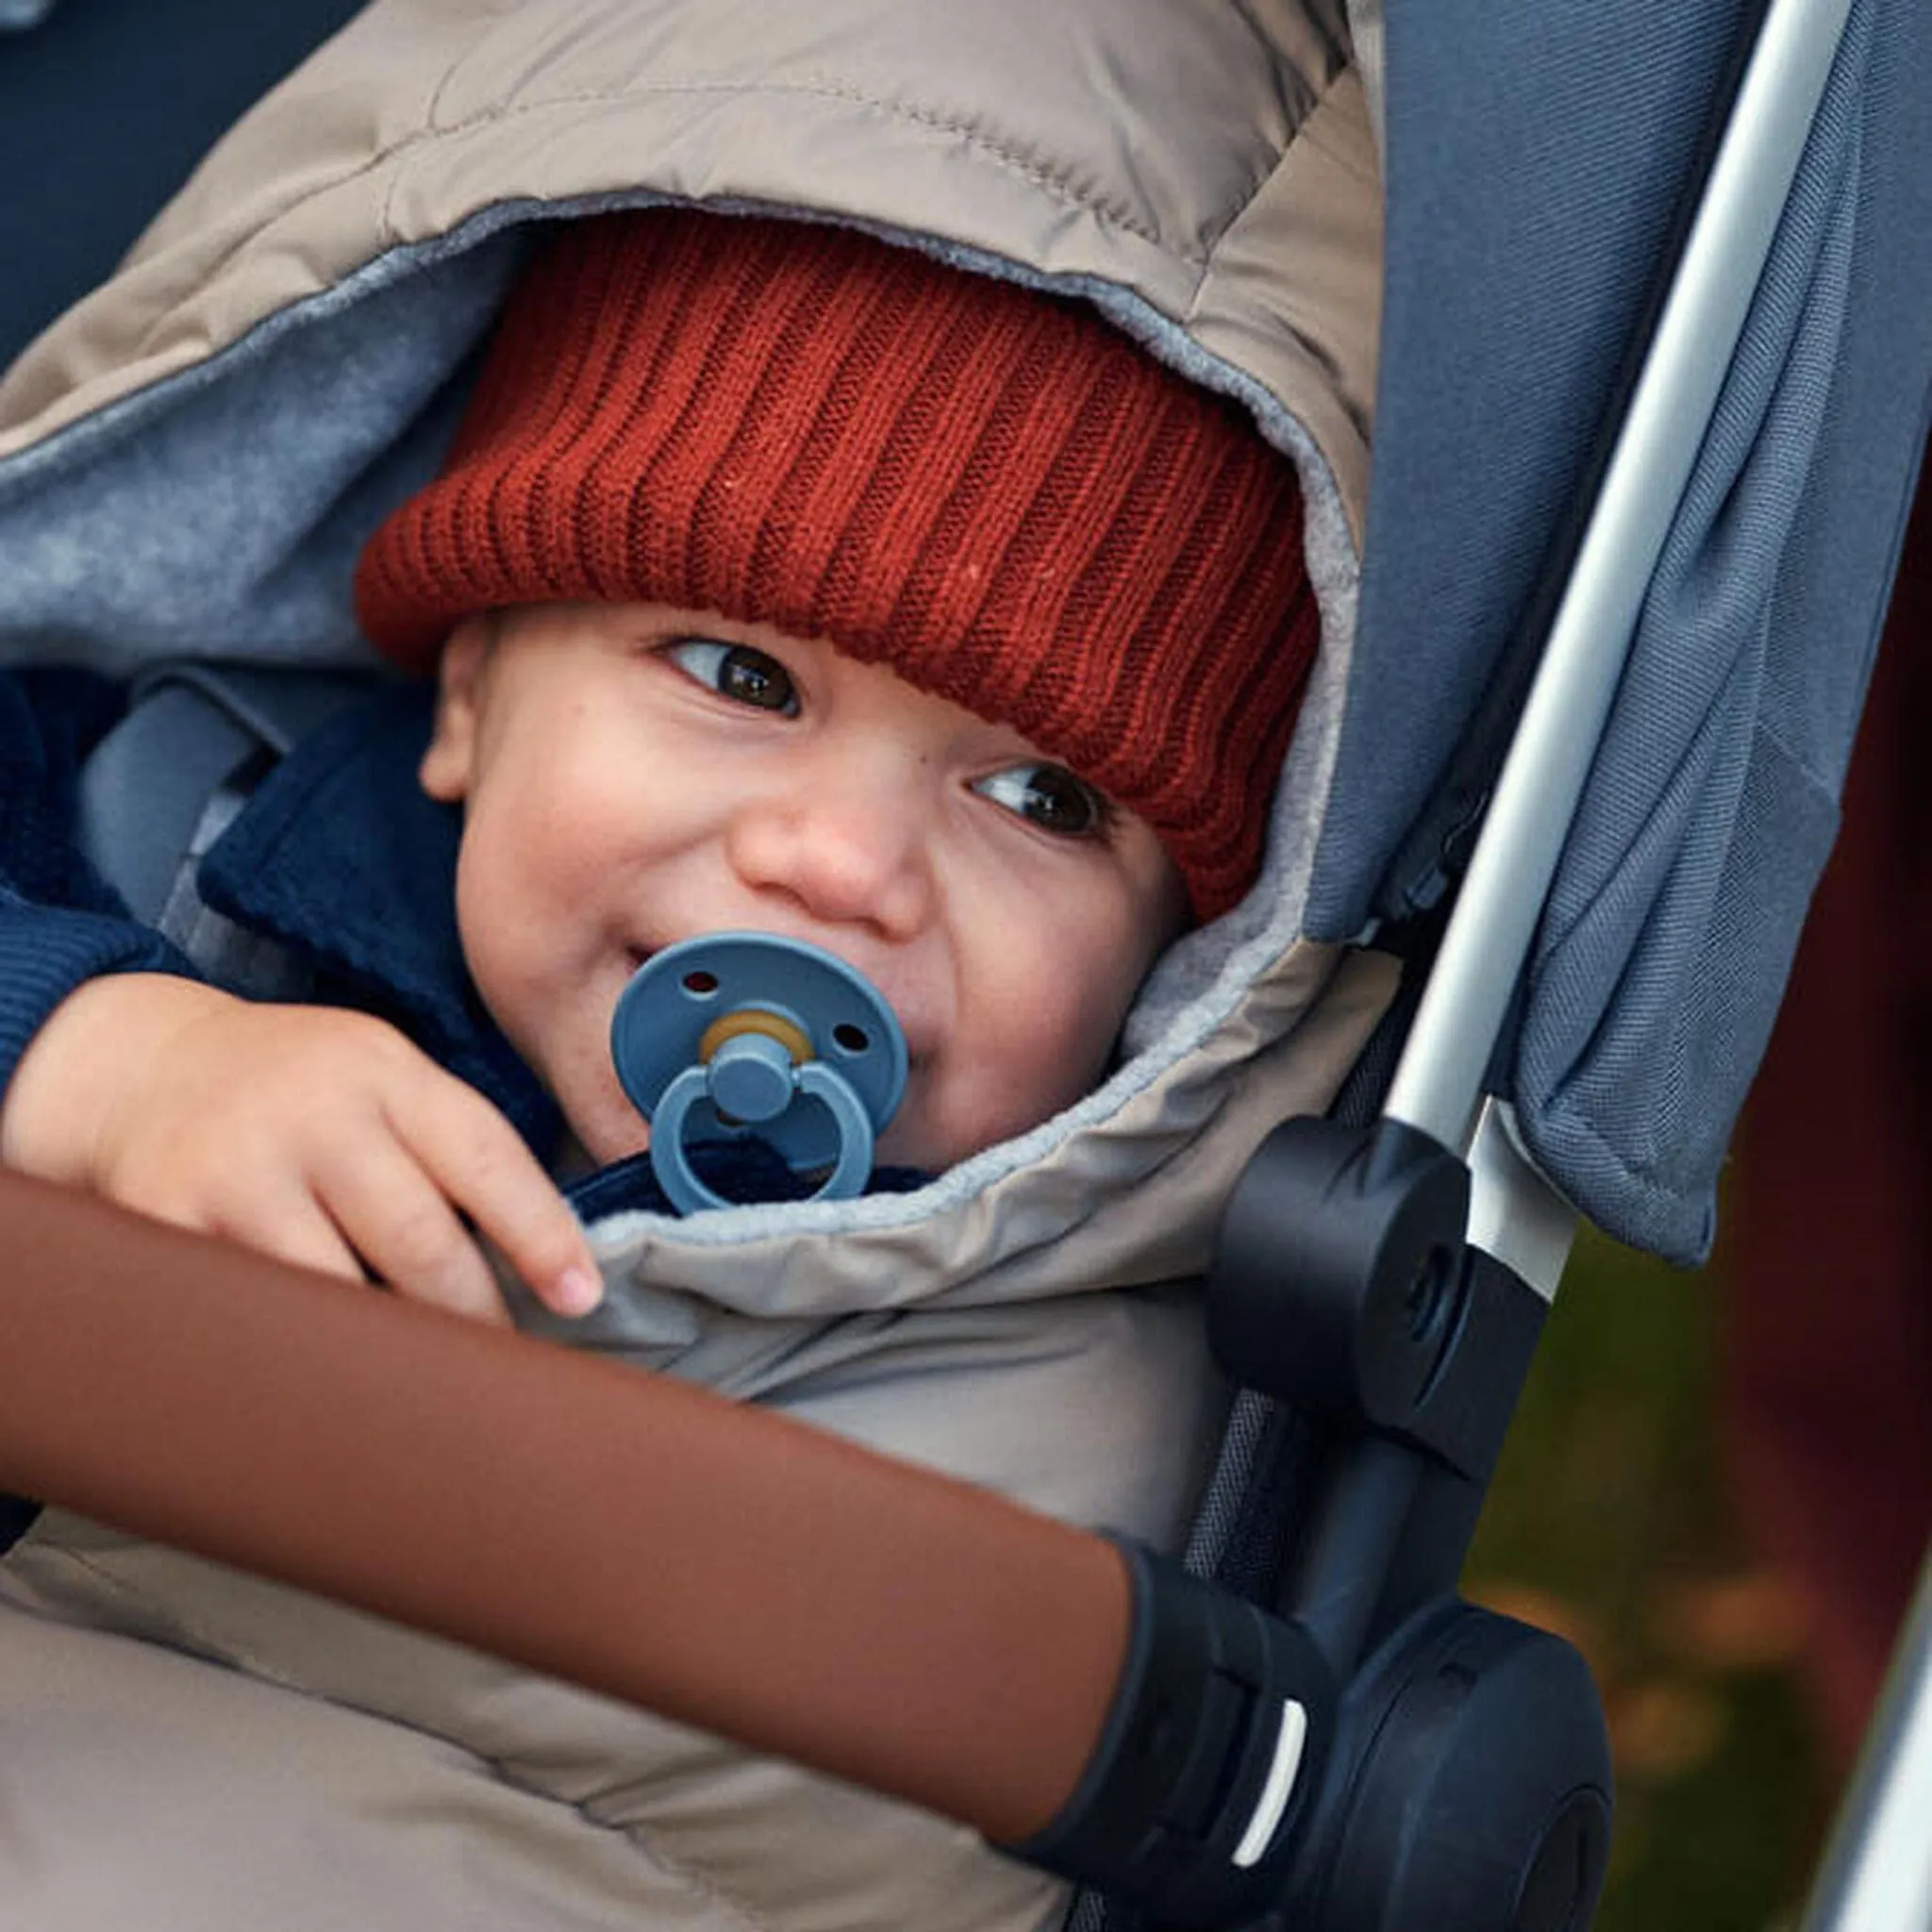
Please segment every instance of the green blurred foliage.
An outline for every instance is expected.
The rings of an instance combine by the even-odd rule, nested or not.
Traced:
[[[1610,1876],[1595,1932],[1757,1932],[1793,1922],[1820,1840],[1823,1813],[1817,1759],[1791,1668],[1798,1632],[1774,1580],[1757,1569],[1737,1530],[1721,1466],[1718,1417],[1719,1295],[1711,1276],[1681,1274],[1586,1232],[1565,1277],[1502,1461],[1469,1566],[1470,1594],[1568,1634],[1583,1647],[1603,1690],[1617,1760],[1618,1817]]]

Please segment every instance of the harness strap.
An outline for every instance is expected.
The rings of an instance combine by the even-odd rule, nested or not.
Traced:
[[[286,1000],[305,998],[312,990],[312,973],[285,949],[207,908],[198,891],[199,863],[293,744],[371,688],[365,675],[183,664],[162,665],[135,680],[127,714],[102,741],[82,770],[78,818],[81,847],[138,919],[170,938],[210,978],[251,998]]]

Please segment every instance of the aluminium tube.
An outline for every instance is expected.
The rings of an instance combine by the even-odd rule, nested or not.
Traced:
[[[1481,1088],[1625,659],[1640,609],[1740,332],[1841,36],[1851,0],[1771,0],[1509,752],[1383,1110],[1459,1154],[1468,1152]]]
[[[1843,1803],[1804,1923],[1804,1932],[1927,1932],[1932,1926],[1932,1548],[1928,1550],[1914,1605],[1907,1618],[1866,1744]]]
[[[1127,1652],[1131,1581],[1113,1545],[981,1491],[692,1386],[350,1286],[0,1170],[0,1487],[408,1623],[956,1818],[998,1843],[1024,1840],[1056,1820],[1093,1756]]]

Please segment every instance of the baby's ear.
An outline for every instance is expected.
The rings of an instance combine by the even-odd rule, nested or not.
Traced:
[[[466,619],[454,629],[443,648],[439,664],[439,691],[431,738],[419,767],[419,781],[425,794],[442,803],[459,803],[467,797],[473,776],[482,675],[494,638],[494,626],[486,615]]]

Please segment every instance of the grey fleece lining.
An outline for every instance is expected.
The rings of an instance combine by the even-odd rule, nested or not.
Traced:
[[[354,557],[387,508],[431,476],[453,426],[458,397],[448,379],[490,325],[518,257],[508,237],[477,247],[475,234],[378,260],[338,287],[273,316],[220,355],[88,417],[0,464],[0,660],[58,654],[116,671],[182,654],[257,661],[372,665],[377,660],[357,631],[347,594]]]
[[[58,657],[119,672],[170,655],[336,665],[374,662],[347,601],[352,560],[383,513],[434,473],[460,406],[469,358],[493,318],[528,223],[670,199],[638,193],[548,205],[499,204],[438,242],[386,253],[330,291],[282,311],[205,363],[108,408],[0,465],[0,661]],[[914,1222],[961,1202],[1108,1117],[1204,1041],[1233,1011],[1247,987],[1298,938],[1319,821],[1333,770],[1355,615],[1357,565],[1335,480],[1303,427],[1257,383],[1202,350],[1141,299],[1108,283],[1028,273],[999,258],[876,227],[883,240],[919,246],[958,266],[1088,299],[1163,362],[1249,407],[1264,434],[1297,464],[1306,502],[1307,566],[1322,615],[1323,648],[1274,801],[1264,872],[1241,906],[1177,942],[1150,975],[1127,1024],[1125,1063],[1096,1092],[1033,1132],[986,1150],[915,1194],[724,1210],[683,1224],[679,1238],[706,1246],[806,1228],[827,1232]],[[707,204],[709,209],[824,219],[808,210]]]

